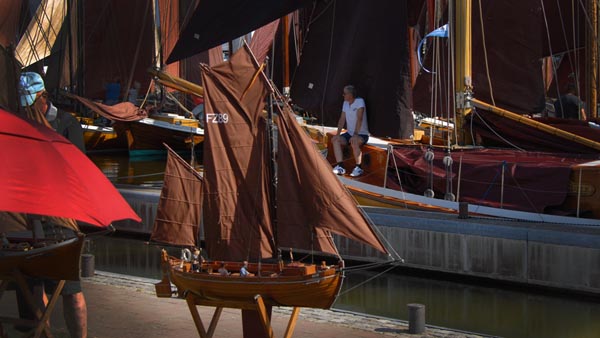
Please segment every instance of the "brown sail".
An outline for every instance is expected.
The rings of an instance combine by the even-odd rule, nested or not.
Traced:
[[[278,214],[278,242],[280,246],[306,249],[332,253],[337,253],[328,234],[330,231],[351,239],[365,243],[384,253],[388,253],[371,226],[359,209],[355,200],[331,171],[330,166],[305,133],[293,118],[292,114],[287,106],[278,118],[279,137],[277,158],[278,170],[277,206]]]
[[[256,30],[250,42],[249,46],[256,58],[258,62],[262,63],[265,59],[267,55],[273,44],[273,41],[277,32],[277,29],[279,25],[279,19],[278,19]]]
[[[168,155],[163,186],[151,237],[151,241],[180,246],[196,246],[197,237],[202,214],[202,192],[203,184],[201,175],[169,147],[165,145],[168,151]]]
[[[212,67],[202,66],[202,78],[205,90],[205,110],[206,114],[204,151],[205,185],[204,215],[205,237],[209,256],[214,259],[240,260],[271,257],[273,251],[272,232],[269,214],[268,181],[269,183],[268,159],[265,140],[265,127],[262,114],[266,89],[258,69],[254,64],[246,46],[233,55],[229,61]]]

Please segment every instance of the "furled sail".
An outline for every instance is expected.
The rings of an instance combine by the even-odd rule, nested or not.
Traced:
[[[329,232],[337,233],[345,237],[365,243],[384,253],[388,252],[373,230],[370,224],[358,208],[355,200],[331,171],[331,167],[299,125],[293,119],[291,111],[285,109],[278,119],[279,138],[277,156],[278,179],[277,198],[278,222],[278,244],[283,247],[290,247],[332,253],[336,253],[336,249],[332,244]]]
[[[147,117],[148,113],[145,109],[137,107],[132,102],[124,102],[113,105],[112,106],[96,102],[86,98],[72,94],[64,93],[64,96],[77,100],[91,110],[112,121],[119,121],[126,122],[137,121]]]
[[[21,64],[26,67],[49,56],[63,23],[67,10],[66,0],[42,0],[24,35],[21,38],[16,48],[16,57]]]
[[[203,158],[205,171],[204,227],[207,246],[209,256],[214,259],[233,260],[254,259],[271,257],[273,252],[272,230],[269,214],[269,171],[267,165],[269,158],[266,148],[266,128],[262,114],[267,91],[258,69],[254,64],[246,47],[239,49],[230,60],[210,68],[206,65],[202,65],[202,76],[205,92],[205,110],[206,114],[204,150]]]
[[[151,236],[151,241],[180,246],[196,246],[202,211],[203,189],[203,180],[198,172],[171,149],[167,145],[168,155],[163,186],[153,230]]]

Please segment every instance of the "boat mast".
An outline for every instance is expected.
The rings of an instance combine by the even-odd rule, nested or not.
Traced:
[[[83,0],[79,0],[77,3],[77,12],[76,17],[77,21],[76,26],[77,34],[76,38],[77,38],[76,54],[75,57],[77,61],[76,68],[76,94],[80,96],[84,96],[85,92],[85,58],[86,54],[84,46],[85,38],[85,8],[85,4]]]
[[[282,55],[283,57],[283,95],[289,98],[290,90],[290,84],[289,53],[289,15],[284,15],[281,22],[282,28],[282,37],[283,41],[282,45],[283,51]]]
[[[586,30],[586,82],[585,86],[588,115],[589,118],[597,118],[598,74],[598,0],[587,0],[587,12],[589,16],[589,26]]]
[[[472,107],[471,101],[472,95],[472,67],[471,38],[472,0],[457,0],[455,3],[454,24],[450,32],[452,35],[450,39],[454,41],[455,57],[455,105],[456,109],[455,126],[457,131],[455,143],[459,145],[464,145],[470,138],[466,136],[464,129],[462,127],[466,116],[471,113]],[[452,6],[452,1],[449,5]]]
[[[155,46],[154,55],[154,66],[156,70],[160,70],[162,67],[162,56],[161,39],[160,35],[161,29],[159,5],[159,0],[149,0],[152,1],[152,8],[154,19],[154,48]]]
[[[267,99],[267,127],[268,139],[267,143],[270,156],[269,167],[271,183],[270,184],[270,215],[273,234],[273,247],[274,249],[272,258],[279,259],[278,246],[278,235],[277,212],[277,173],[276,142],[277,132],[275,129],[273,121],[273,91],[272,88],[269,92]],[[272,84],[272,69],[268,69],[269,61],[268,56],[265,60],[266,69],[266,74],[268,74],[268,83]]]

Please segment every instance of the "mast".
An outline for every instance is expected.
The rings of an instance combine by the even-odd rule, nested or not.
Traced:
[[[284,96],[289,97],[290,91],[290,79],[289,56],[289,15],[284,15],[281,22],[282,28],[282,37],[283,41],[282,45],[283,51],[283,92]]]
[[[277,250],[279,246],[278,235],[277,212],[277,162],[275,137],[277,137],[277,132],[274,127],[273,118],[273,91],[269,89],[269,93],[267,99],[267,115],[268,151],[270,156],[269,167],[271,181],[270,184],[270,215],[273,234],[273,258],[278,258],[278,254]],[[269,59],[267,55],[265,62],[266,67],[268,67]],[[265,73],[273,75],[268,68]],[[268,79],[269,84],[272,79]]]
[[[455,57],[455,89],[456,95],[455,99],[456,115],[455,126],[457,133],[457,138],[456,143],[463,146],[468,139],[462,127],[465,116],[471,113],[472,107],[470,100],[472,97],[472,91],[471,32],[472,4],[471,0],[456,0],[455,5],[454,25],[451,30],[451,41],[454,41]],[[449,5],[452,6],[452,1]]]
[[[85,7],[84,1],[79,0],[81,1],[77,1],[77,17],[76,28],[77,32],[76,63],[77,61],[76,70],[76,94],[79,96],[83,96],[85,92],[85,83],[84,79],[85,69],[85,47],[84,49],[85,33],[84,29],[85,27]]]
[[[154,19],[154,43],[155,51],[154,58],[154,65],[155,69],[160,70],[162,67],[162,54],[161,39],[160,35],[161,29],[159,5],[159,0],[152,0],[152,8]]]
[[[589,15],[589,26],[586,30],[586,82],[585,86],[588,114],[590,118],[597,118],[598,74],[598,0],[587,0],[587,11]]]

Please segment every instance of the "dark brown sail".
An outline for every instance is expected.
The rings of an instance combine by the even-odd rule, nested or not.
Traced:
[[[235,260],[254,259],[270,257],[273,251],[272,233],[269,211],[268,184],[269,180],[268,159],[264,121],[262,115],[266,88],[258,68],[254,65],[246,45],[233,55],[230,60],[210,68],[202,65],[202,78],[205,90],[205,110],[206,114],[204,151],[205,185],[204,215],[205,237],[209,256],[213,259],[226,260]]]
[[[357,203],[331,171],[330,166],[305,133],[293,118],[291,112],[286,109],[278,118],[279,137],[277,157],[278,169],[277,207],[278,213],[278,244],[283,247],[291,247],[332,253],[336,253],[336,249],[331,243],[329,232],[333,232],[348,238],[365,243],[384,253],[387,251],[364,216],[357,207]]]
[[[161,194],[154,226],[151,237],[151,241],[181,246],[196,246],[196,242],[202,213],[202,191],[203,185],[202,178],[196,170],[187,163],[170,148],[167,146],[168,152],[167,163],[164,178],[164,182]]]

